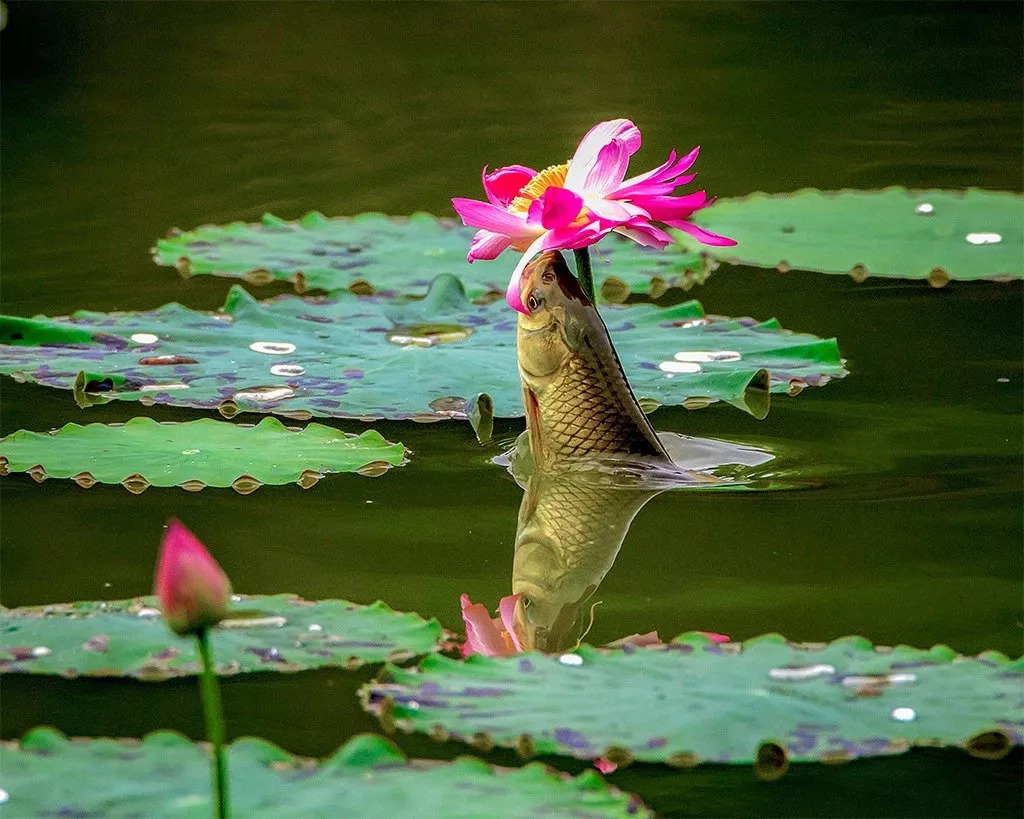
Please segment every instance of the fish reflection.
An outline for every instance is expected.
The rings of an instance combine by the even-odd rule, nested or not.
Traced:
[[[642,507],[663,489],[647,489],[629,484],[610,473],[597,471],[543,470],[529,475],[522,484],[524,492],[518,519],[512,577],[512,594],[520,595],[514,615],[515,631],[522,648],[554,652],[576,645],[589,625],[589,601],[612,566],[633,520]]]

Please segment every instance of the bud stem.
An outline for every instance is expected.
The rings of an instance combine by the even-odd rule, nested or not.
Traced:
[[[576,272],[582,288],[592,304],[596,306],[596,301],[589,249],[586,247],[573,250],[576,264]]]
[[[198,630],[196,634],[202,665],[200,680],[201,696],[208,739],[213,747],[213,763],[212,778],[216,799],[216,816],[220,819],[225,819],[229,815],[227,770],[224,750],[225,728],[219,685],[215,672],[209,642],[209,628],[203,627]]]

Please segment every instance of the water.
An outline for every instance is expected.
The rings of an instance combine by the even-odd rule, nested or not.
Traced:
[[[471,5],[11,3],[2,56],[3,309],[21,315],[152,308],[172,300],[207,310],[222,305],[229,283],[153,266],[148,249],[172,227],[257,219],[265,210],[292,219],[313,208],[333,216],[364,211],[449,213],[449,196],[478,196],[480,166],[517,162],[540,167],[566,159],[591,123],[630,115],[645,133],[636,168],[654,167],[669,151],[703,143],[698,182],[717,195],[816,187],[978,187],[1019,190],[1022,184],[1020,7],[1015,4],[727,4]],[[602,642],[632,633],[713,630],[741,639],[768,631],[815,642],[856,632],[878,643],[1021,652],[1021,284],[904,282],[725,267],[693,292],[711,313],[779,319],[785,327],[838,338],[851,376],[792,398],[777,397],[763,422],[722,404],[694,411],[663,407],[652,416],[659,430],[750,445],[773,453],[776,477],[807,489],[771,493],[665,492],[641,509],[607,578],[589,641]],[[213,548],[240,591],[385,601],[460,629],[459,594],[492,604],[509,591],[520,488],[491,459],[522,430],[522,421],[498,420],[493,444],[480,447],[468,423],[374,423],[382,434],[413,449],[412,462],[377,479],[334,475],[312,487],[262,487],[248,498],[229,490],[125,492],[125,488],[14,476],[3,479],[2,602],[6,605],[127,597],[149,591],[160,527],[171,514],[182,518]],[[943,815],[1020,815],[1020,752],[997,764],[950,751],[918,750],[904,757],[838,766],[796,766],[775,783],[756,783],[749,768],[677,770],[636,764],[610,776],[663,813],[678,815]],[[46,723],[72,734],[135,736],[165,726],[200,735],[198,702],[189,684],[13,678],[4,679],[4,739]],[[372,670],[236,677],[224,685],[230,733],[262,735],[299,754],[326,755],[352,733],[378,728],[357,706],[354,691]],[[3,380],[2,433],[148,414],[159,420],[185,420],[209,414],[115,402],[79,411],[68,393]],[[452,758],[466,746],[403,735],[397,741],[412,755]],[[494,750],[491,760],[516,765],[513,754]],[[277,285],[250,289],[261,297],[286,290]]]

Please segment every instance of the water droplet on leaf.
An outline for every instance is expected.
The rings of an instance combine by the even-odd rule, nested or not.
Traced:
[[[559,656],[558,660],[561,664],[574,667],[578,667],[583,665],[583,658],[576,654],[568,653]]]
[[[305,368],[299,365],[291,364],[278,364],[273,366],[269,369],[271,374],[277,376],[299,376],[305,373]]]
[[[930,215],[934,214],[935,208],[931,203],[924,202],[917,205],[914,210],[915,214],[924,215]]]
[[[742,360],[741,353],[734,351],[720,350],[718,351],[683,351],[675,353],[674,357],[677,361],[686,362],[704,363],[713,362],[732,362]]]
[[[682,361],[663,361],[658,364],[658,368],[664,372],[672,374],[681,373],[692,374],[699,373],[703,370],[700,365],[694,362]]]
[[[232,397],[233,401],[270,402],[284,400],[295,396],[295,392],[292,388],[285,386],[258,386],[244,388],[234,393]],[[224,414],[223,403],[221,413]]]
[[[156,366],[183,365],[190,365],[198,363],[196,359],[177,355],[160,355],[158,356],[150,356],[144,357],[139,360],[139,365]]]
[[[909,707],[898,707],[892,710],[891,715],[892,719],[901,722],[909,722],[916,719],[916,713],[914,709]]]
[[[282,355],[294,352],[297,348],[294,344],[287,342],[271,342],[261,341],[250,344],[250,349],[255,352],[271,355]]]
[[[807,666],[774,668],[769,671],[770,679],[782,681],[801,681],[823,676],[827,676],[835,674],[835,670],[834,666],[826,664],[818,664]]]
[[[130,336],[130,339],[134,342],[146,345],[155,343],[159,341],[159,337],[157,335],[150,333],[135,333]]]
[[[473,334],[473,328],[454,324],[421,324],[419,325],[400,326],[392,329],[387,336],[388,341],[399,346],[411,346],[428,347],[440,344],[461,341]]]
[[[996,244],[1002,242],[1002,235],[992,232],[974,232],[966,234],[966,241],[973,245],[979,245]]]

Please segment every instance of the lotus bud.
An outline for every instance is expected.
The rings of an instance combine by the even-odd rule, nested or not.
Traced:
[[[171,519],[163,536],[155,577],[155,593],[159,599],[164,618],[171,629],[181,635],[196,633],[219,622],[227,616],[231,592],[230,581],[219,565],[192,532],[176,519]]]

